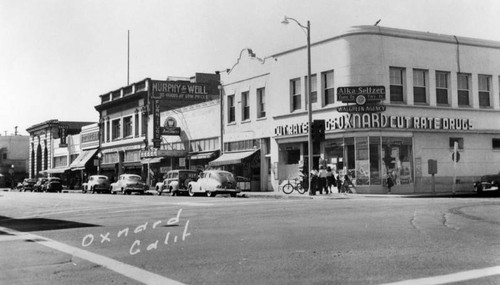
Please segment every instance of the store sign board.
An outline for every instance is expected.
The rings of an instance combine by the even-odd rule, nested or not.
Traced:
[[[167,156],[168,151],[166,150],[154,149],[150,149],[148,150],[141,150],[140,153],[140,158],[151,158]]]
[[[337,111],[339,112],[358,113],[382,112],[386,110],[386,106],[382,105],[374,104],[369,104],[365,105],[354,105],[342,106],[338,107]]]
[[[59,125],[59,130],[60,142],[59,147],[67,147],[68,145],[66,141],[67,135],[67,134],[69,127],[68,125]]]
[[[180,136],[181,131],[180,127],[161,127],[160,130],[161,135],[170,136]]]
[[[214,83],[210,84],[206,83],[194,83],[174,81],[165,81],[151,80],[151,99],[165,100],[188,101],[197,101],[201,102],[210,100],[217,99],[219,95],[218,92],[218,86]]]
[[[354,87],[337,87],[337,100],[346,103],[357,103],[362,106],[366,101],[376,101],[385,100],[386,94],[385,86],[358,86]]]
[[[366,113],[362,114],[348,114],[333,118],[327,119],[325,123],[325,131],[352,129],[375,129],[379,128],[396,129],[412,129],[455,130],[473,130],[473,124],[471,119],[455,118],[422,117],[416,116],[400,116],[386,115],[378,113]],[[282,125],[275,128],[275,136],[284,136],[308,134],[308,122],[299,123]]]

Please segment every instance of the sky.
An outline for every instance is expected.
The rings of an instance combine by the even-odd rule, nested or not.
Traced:
[[[94,107],[99,104],[99,96],[127,85],[127,34],[130,30],[129,82],[133,83],[148,78],[164,80],[169,76],[191,77],[197,72],[213,72],[231,67],[237,60],[242,49],[250,48],[261,58],[306,44],[305,33],[296,25],[281,25],[285,15],[305,24],[310,21],[312,42],[340,35],[352,26],[373,24],[381,18],[380,26],[500,41],[500,1],[496,0],[251,0],[0,0],[0,135],[13,135],[17,126],[18,134],[27,135],[26,128],[48,120],[97,122],[98,114]]]

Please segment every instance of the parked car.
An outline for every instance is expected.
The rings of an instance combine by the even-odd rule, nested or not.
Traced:
[[[34,179],[25,178],[22,183],[22,185],[21,190],[25,192],[29,190],[32,191],[34,190],[34,185],[35,185],[37,181]]]
[[[82,184],[82,189],[83,193],[87,193],[85,192],[90,191],[93,193],[110,192],[110,182],[108,177],[103,175],[93,175],[89,177],[87,182]]]
[[[56,177],[50,177],[43,185],[42,187],[43,191],[48,192],[62,192],[62,183],[60,178]]]
[[[188,193],[188,187],[190,182],[197,180],[198,176],[198,172],[193,170],[173,170],[166,173],[164,181],[156,183],[156,190],[158,191],[158,195],[162,195],[163,191],[169,193],[173,196],[183,193]]]
[[[481,176],[480,180],[474,183],[474,191],[475,191],[479,194],[480,194],[484,191],[499,191],[500,187],[500,173],[498,174],[493,174]]]
[[[130,194],[133,192],[137,192],[144,195],[145,188],[145,184],[142,180],[141,176],[133,174],[122,174],[115,183],[111,183],[110,188],[110,192],[115,195],[117,192],[121,192],[124,194]]]
[[[234,198],[241,190],[237,187],[237,183],[232,173],[226,171],[218,170],[206,170],[201,173],[197,181],[193,181],[189,183],[188,190],[190,196],[193,196],[199,193],[203,193],[210,197],[213,197],[217,194],[229,194]]]
[[[35,184],[34,183],[33,190],[31,191],[38,192],[42,192],[43,190],[43,186],[46,182],[49,179],[47,178],[38,178],[38,179]]]

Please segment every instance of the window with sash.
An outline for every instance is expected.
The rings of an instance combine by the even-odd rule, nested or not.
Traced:
[[[427,86],[426,81],[427,74],[426,70],[422,70],[414,69],[413,72],[413,80],[414,102],[417,103],[427,103],[427,98],[426,94]]]
[[[290,89],[291,103],[292,111],[299,110],[301,109],[301,90],[300,79],[292,79],[290,82]]]
[[[437,71],[436,74],[436,98],[437,104],[444,105],[448,105],[449,103],[448,97],[449,91],[449,87],[448,83],[449,79],[449,74],[450,73]]]
[[[327,105],[332,104],[335,102],[334,87],[334,72],[332,71],[322,72],[322,88],[324,100],[324,104]]]
[[[235,96],[233,95],[229,95],[228,98],[227,107],[228,115],[227,122],[230,123],[235,122]]]
[[[120,133],[121,128],[120,119],[117,119],[112,121],[112,139],[114,140],[120,138],[121,134]]]
[[[249,120],[250,118],[250,113],[249,96],[249,92],[244,92],[240,95],[242,95],[242,121]]]
[[[482,107],[490,107],[490,100],[491,80],[491,76],[487,75],[478,75],[478,81],[479,101],[479,106]]]
[[[457,76],[457,80],[458,98],[458,105],[461,106],[470,106],[469,96],[470,90],[470,75],[466,74],[461,74],[460,72]]]
[[[266,117],[265,98],[265,88],[260,88],[258,89],[257,90],[257,118],[261,118]]]
[[[399,68],[391,67],[390,70],[390,101],[393,102],[404,102],[404,75],[405,73],[403,68]]]

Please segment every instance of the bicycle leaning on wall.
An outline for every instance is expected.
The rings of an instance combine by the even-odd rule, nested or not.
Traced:
[[[306,190],[305,189],[304,184],[304,180],[301,178],[294,178],[290,179],[289,177],[287,184],[283,185],[282,189],[285,194],[290,194],[295,190],[301,194],[304,194]]]

